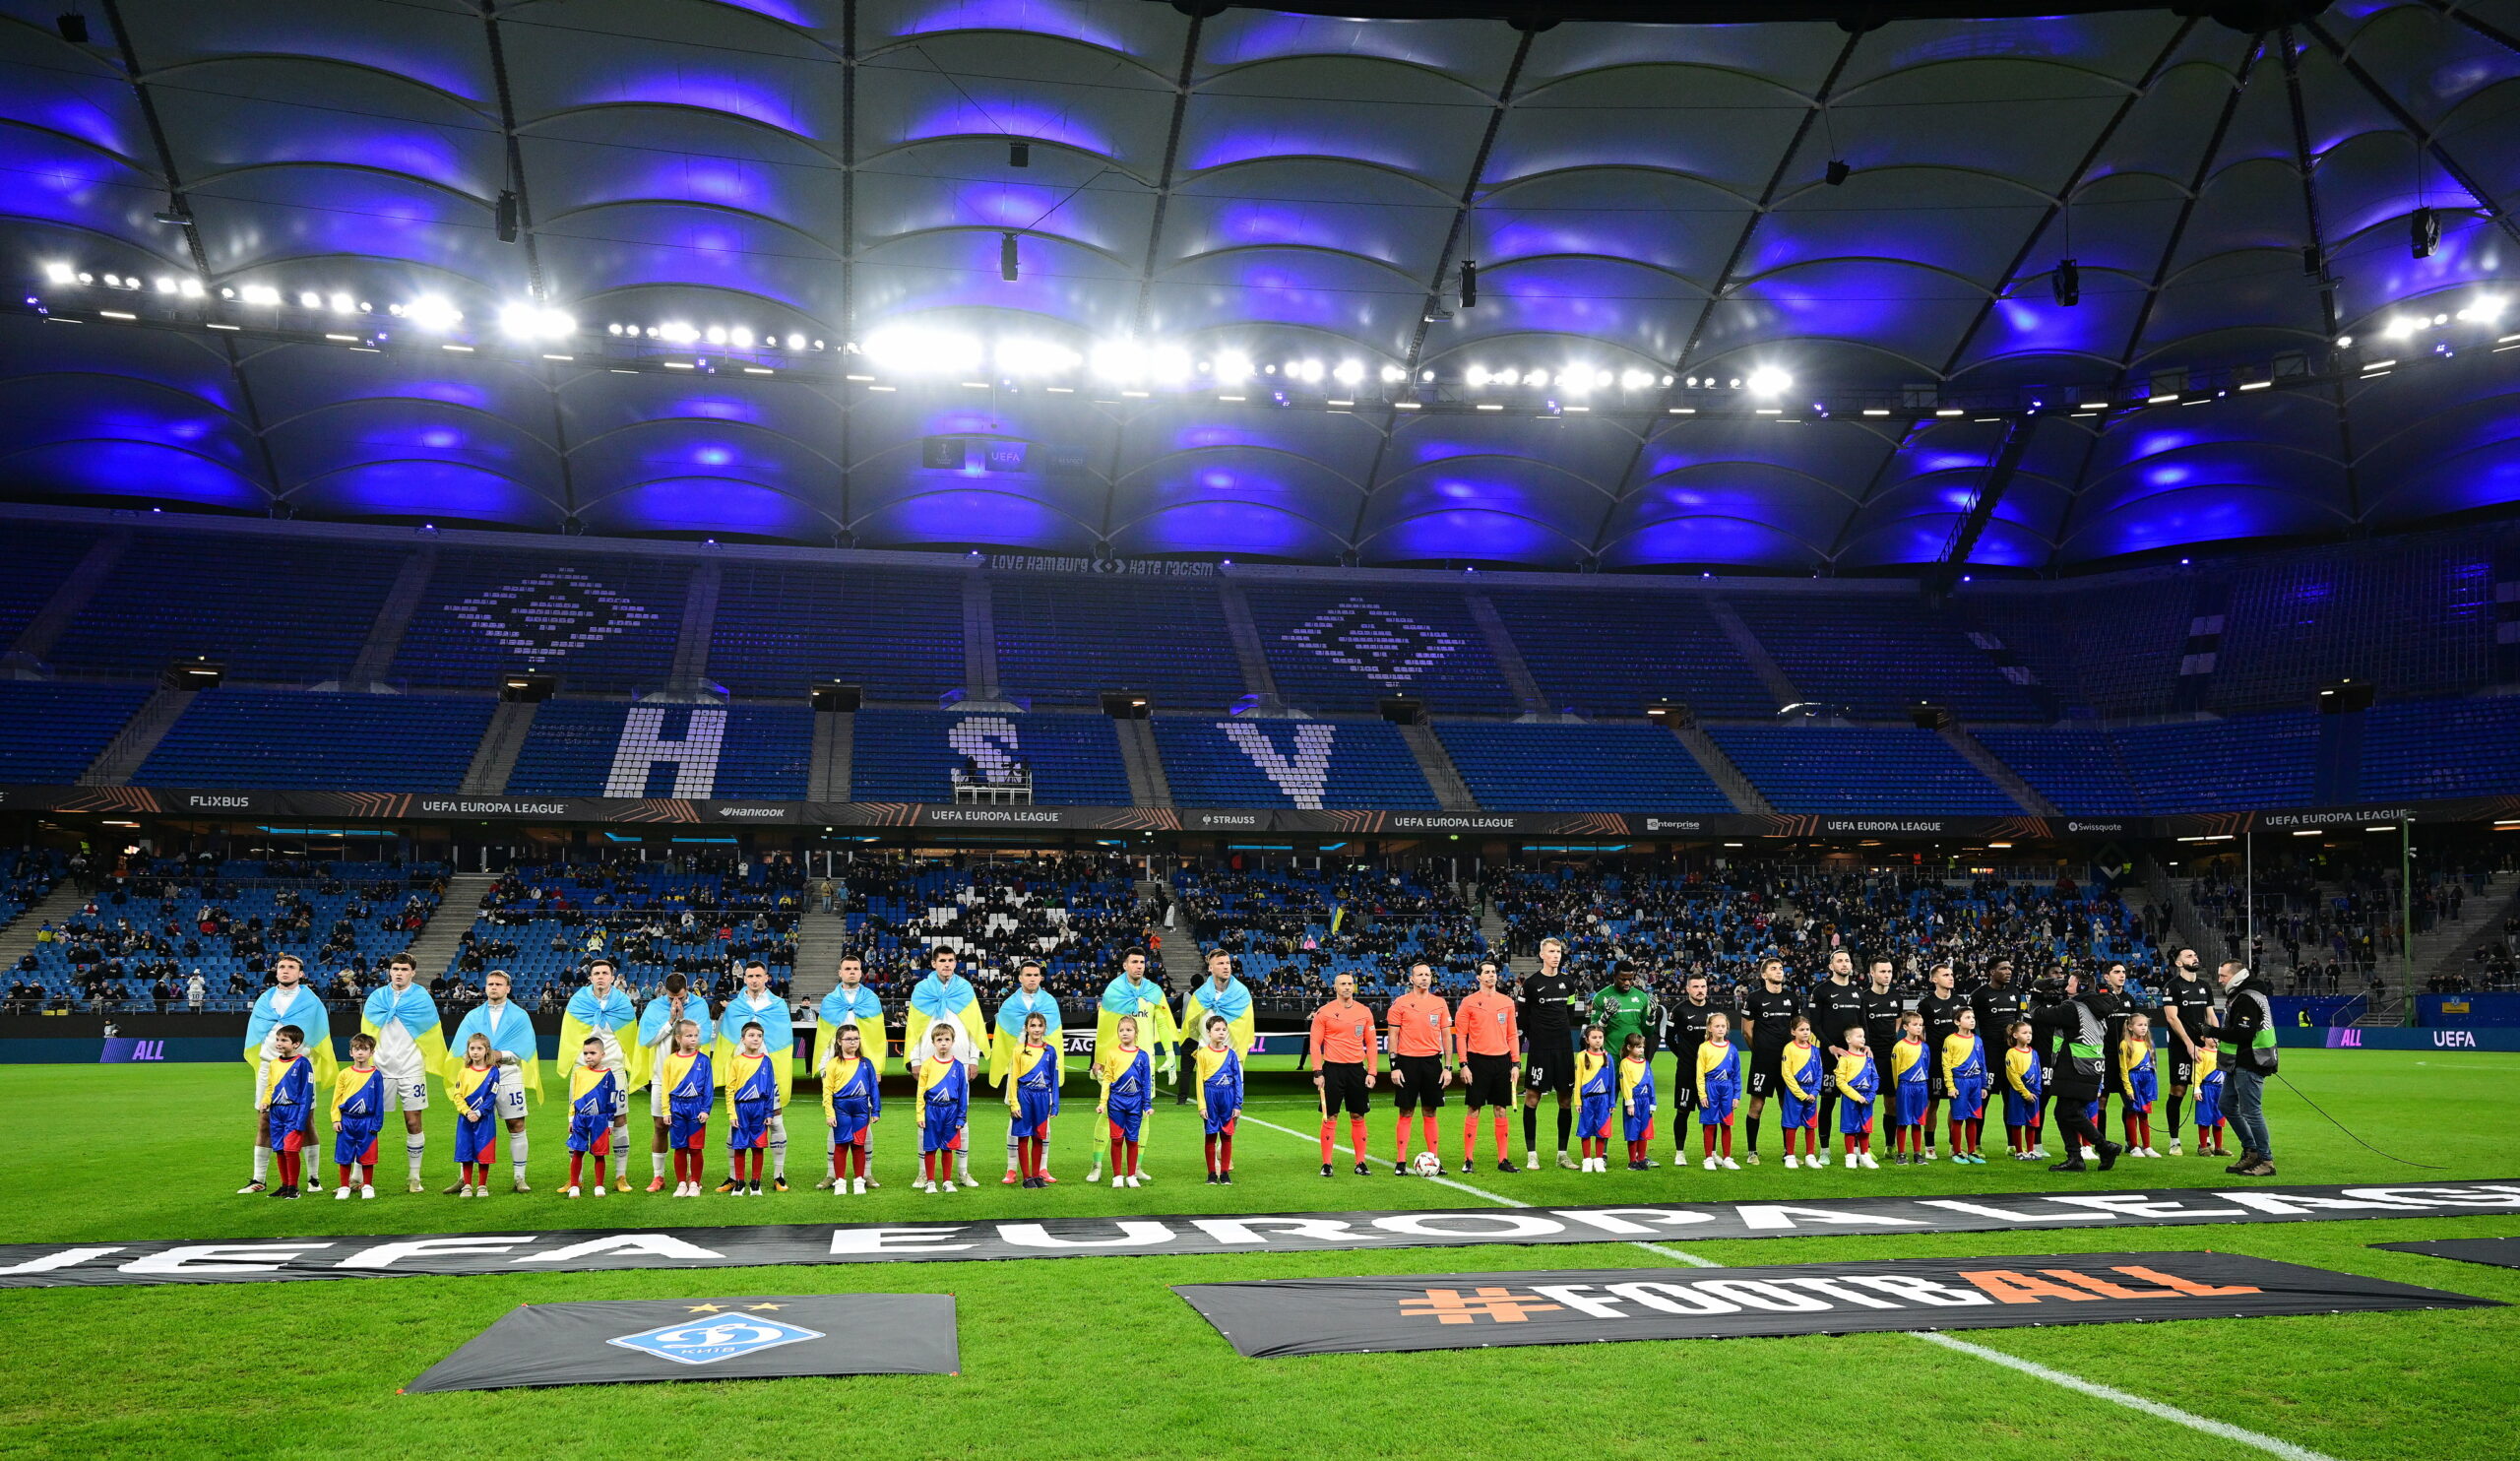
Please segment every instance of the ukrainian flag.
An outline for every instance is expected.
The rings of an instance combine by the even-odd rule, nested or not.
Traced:
[[[776,1074],[783,1108],[793,1091],[793,1034],[789,1011],[778,995],[766,995],[765,1002],[756,1006],[749,1001],[748,991],[737,991],[719,1018],[714,1065],[722,1072],[722,1084],[741,1049],[741,1031],[748,1022],[762,1025],[765,1050]]]
[[[931,972],[915,985],[906,1015],[905,1060],[914,1069],[934,1054],[927,1043],[929,1026],[940,1022],[953,1024],[959,1032],[954,1051],[968,1063],[977,1061],[988,1030],[975,990],[969,979],[956,978],[949,988]]]
[[[605,1036],[621,1053],[622,1095],[644,1088],[650,1073],[650,1051],[636,1040],[637,1010],[629,995],[617,986],[598,999],[591,985],[580,989],[569,999],[561,1025],[559,1059],[574,1065],[587,1038]]]
[[[1046,1019],[1044,1042],[1063,1078],[1064,1070],[1061,1013],[1056,998],[1045,989],[1029,995],[1019,989],[1002,1002],[995,1016],[994,1033],[989,1046],[988,1079],[1002,1085],[1017,1072],[1016,1061],[1024,1047],[1025,1023],[1031,1014],[1040,1013]]]
[[[360,1031],[383,1044],[387,1028],[400,1026],[418,1049],[423,1070],[450,1082],[462,1061],[450,1053],[434,998],[416,982],[397,992],[389,984],[372,991],[363,1007]]]
[[[542,1096],[542,1073],[538,1050],[538,1042],[531,1020],[523,1008],[511,1002],[499,1007],[495,1014],[486,1002],[468,1012],[458,1027],[447,1056],[451,1063],[461,1063],[461,1052],[467,1046],[472,1035],[483,1034],[493,1051],[506,1050],[518,1055],[522,1086],[537,1104]],[[574,1064],[575,1048],[563,1050],[562,1054]]]
[[[1237,1052],[1248,1052],[1256,1035],[1256,1017],[1253,998],[1245,985],[1236,978],[1230,981],[1226,990],[1219,992],[1211,980],[1200,980],[1184,996],[1180,1037],[1204,1045],[1206,1020],[1211,1014],[1223,1016],[1228,1024],[1228,1047]]]
[[[872,1063],[875,1073],[881,1073],[886,1055],[887,1046],[881,1002],[875,991],[862,984],[852,990],[837,986],[824,997],[818,1008],[814,1061],[817,1072],[825,1068],[836,1053],[838,1031],[843,1024],[854,1024],[861,1034],[861,1058]]]
[[[282,1024],[295,1025],[305,1036],[305,1051],[312,1065],[316,1089],[330,1089],[335,1083],[339,1067],[333,1048],[327,1007],[313,989],[301,984],[290,987],[295,990],[283,1010],[277,996],[282,992],[278,985],[265,988],[251,1007],[243,1056],[250,1069],[260,1069],[264,1045],[273,1030]]]

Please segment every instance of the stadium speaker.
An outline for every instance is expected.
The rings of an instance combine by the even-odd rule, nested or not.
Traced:
[[[549,699],[556,689],[556,678],[549,673],[540,671],[517,671],[504,674],[500,680],[499,697],[503,702],[539,702]]]
[[[496,197],[494,209],[494,227],[497,240],[504,243],[516,243],[520,234],[520,202],[517,194],[511,190],[503,190]]]
[[[1696,724],[1693,708],[1688,703],[1663,699],[1649,703],[1643,711],[1649,721],[1667,728],[1689,728]]]
[[[160,686],[168,689],[192,691],[219,687],[223,675],[223,664],[204,659],[172,662],[162,669],[159,678]]]
[[[1406,697],[1383,698],[1378,703],[1379,712],[1386,721],[1398,725],[1420,725],[1426,722],[1427,717],[1425,703],[1420,699]]]
[[[1830,186],[1842,186],[1851,176],[1851,164],[1842,159],[1830,159],[1826,164],[1824,170],[1824,182]]]
[[[861,707],[863,694],[861,685],[835,680],[816,682],[810,689],[811,708],[817,713],[854,713]]]
[[[1911,708],[1910,714],[1913,725],[1918,729],[1937,730],[1951,725],[1953,718],[1947,707],[1929,704],[1920,704]]]
[[[1460,267],[1459,278],[1459,306],[1464,309],[1476,308],[1478,300],[1478,267],[1475,261],[1465,260]]]
[[[2078,263],[2073,258],[2059,259],[2050,276],[2051,295],[2058,306],[2074,306],[2079,304],[2080,296]]]
[[[1009,231],[1001,234],[1000,263],[1000,275],[1002,282],[1018,282],[1020,275],[1020,264],[1018,236],[1015,232]]]
[[[1009,166],[1016,168],[1028,168],[1030,164],[1030,152],[1029,143],[1017,141],[1009,143]]]
[[[1102,709],[1112,720],[1142,720],[1151,718],[1152,697],[1143,691],[1102,691],[1099,697]]]
[[[2429,257],[2438,246],[2442,234],[2439,214],[2431,208],[2424,207],[2414,211],[2410,218],[2410,243],[2412,257],[2419,260]]]
[[[57,32],[64,41],[75,44],[86,44],[90,39],[89,20],[82,14],[66,13],[57,17],[55,24]]]
[[[2315,695],[2316,706],[2322,714],[2340,714],[2367,710],[2374,701],[2374,687],[2371,683],[2346,678],[2321,687]]]

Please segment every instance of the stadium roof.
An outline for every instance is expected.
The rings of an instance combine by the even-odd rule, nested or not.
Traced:
[[[2511,400],[2520,287],[2520,2],[2358,0],[2226,21],[2154,10],[1864,24],[1356,19],[1125,0],[543,0],[484,10],[450,0],[11,0],[0,54],[0,251],[28,302],[0,319],[0,495],[337,518],[924,546],[1345,561],[1847,572],[2074,567],[2196,544],[2378,531],[2520,503],[2520,411]]]

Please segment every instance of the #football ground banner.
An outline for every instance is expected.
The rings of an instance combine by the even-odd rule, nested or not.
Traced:
[[[1985,1328],[2501,1305],[2498,1302],[2236,1254],[2212,1252],[2149,1252],[1892,1260],[1715,1269],[1622,1269],[1280,1280],[1173,1286],[1243,1356],[1252,1358],[1656,1340]]]
[[[2520,1269],[2520,1237],[2497,1237],[2417,1241],[2388,1242],[2371,1245],[2378,1248],[2499,1267]]]
[[[409,1384],[404,1392],[824,1375],[960,1373],[954,1299],[948,1295],[874,1294],[574,1302],[521,1305]]]
[[[1590,1206],[1163,1216],[951,1219],[949,1207],[927,1203],[919,1220],[856,1223],[274,1239],[104,1241],[0,1245],[0,1289],[324,1280],[418,1274],[431,1276],[1220,1253],[1275,1253],[1383,1248],[1510,1246],[1618,1241],[2106,1229],[2441,1216],[2520,1211],[2520,1179],[2393,1185],[2270,1186],[1922,1197],[1889,1195],[1760,1202],[1675,1202]],[[832,1198],[803,1196],[785,1204],[797,1213],[844,1209]],[[639,1216],[641,1205],[625,1200],[612,1210]]]

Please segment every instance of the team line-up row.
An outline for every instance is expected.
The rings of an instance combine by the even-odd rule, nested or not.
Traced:
[[[1707,1169],[1735,1168],[1732,1127],[1746,1098],[1752,1164],[1765,1099],[1780,1099],[1789,1166],[1822,1167],[1832,1106],[1847,1168],[1875,1168],[1874,1125],[1889,1126],[1893,1164],[1933,1161],[1934,1108],[1946,1104],[1951,1159],[1976,1164],[1988,1103],[1999,1096],[2015,1159],[2040,1159],[2050,1065],[2069,1052],[2026,1018],[2001,1019],[1990,1044],[1970,1004],[1949,996],[1949,970],[1935,971],[1946,1030],[1928,1034],[1928,1010],[1900,1012],[1877,1052],[1867,1022],[1813,1021],[1770,960],[1741,1013],[1749,1059],[1732,1043],[1734,1017],[1708,1004],[1696,980],[1675,1023],[1686,1035],[1674,1102],[1676,1159],[1687,1162],[1692,1114]],[[514,1190],[528,1191],[526,1112],[543,1083],[535,1031],[498,971],[449,1046],[410,959],[399,955],[364,1006],[348,1068],[333,1069],[328,1014],[284,954],[249,1024],[246,1057],[256,1069],[255,1191],[288,1198],[321,1184],[304,1170],[319,1091],[329,1090],[339,1197],[369,1196],[387,1115],[404,1115],[409,1190],[421,1191],[429,1077],[439,1078],[458,1113],[456,1196],[486,1196],[500,1127],[506,1127]],[[1465,1089],[1462,1171],[1474,1171],[1480,1113],[1491,1116],[1498,1172],[1512,1173],[1505,1122],[1511,1106],[1523,1104],[1527,1164],[1538,1165],[1538,1099],[1557,1094],[1559,1166],[1605,1172],[1615,1128],[1631,1171],[1648,1170],[1660,1104],[1645,1024],[1653,1002],[1626,976],[1595,993],[1585,1025],[1559,943],[1548,939],[1519,1000],[1500,991],[1492,965],[1456,1009],[1431,992],[1432,969],[1419,963],[1385,1016],[1397,1107],[1392,1172],[1441,1172],[1435,1114],[1456,1083]],[[724,1091],[729,1174],[717,1190],[748,1195],[784,1189],[795,1028],[758,962],[745,969],[744,987],[717,1013],[676,975],[639,1010],[598,957],[562,1021],[570,1103],[568,1196],[627,1187],[631,1096],[649,1091],[653,1191],[662,1191],[669,1158],[675,1196],[700,1194],[712,1115]],[[982,1058],[1009,1111],[1006,1183],[1049,1186],[1048,1145],[1065,1073],[1060,1011],[1030,963],[990,1023],[951,950],[939,949],[909,1001],[905,1054],[914,1080],[923,1186],[934,1192],[972,1184],[970,1120]],[[1092,1068],[1114,1185],[1134,1186],[1159,1069],[1201,1109],[1208,1182],[1231,1182],[1233,1131],[1244,1100],[1241,1052],[1253,1046],[1252,1001],[1221,950],[1174,1016],[1134,952],[1101,997]],[[814,1068],[822,1087],[831,1167],[819,1186],[865,1192],[885,1049],[882,1007],[851,957],[818,1011]],[[1337,1119],[1345,1113],[1357,1175],[1371,1172],[1364,1118],[1382,1067],[1383,1032],[1345,975],[1311,1022],[1309,1066],[1320,1103],[1321,1175],[1333,1175]],[[2120,1097],[2128,1153],[2155,1157],[2150,1120],[2159,1093],[2149,1017],[2129,1010],[2107,1031],[2107,1088],[2076,1112],[2099,1128],[2108,1094]],[[2173,1012],[2173,1119],[2192,1079],[2199,1154],[2221,1153],[2220,1081],[2209,998],[2187,1004],[2194,1032]],[[1100,1180],[1106,1148],[1098,1140],[1089,1181]],[[1567,1157],[1569,1132],[1581,1136],[1582,1162]],[[1423,1150],[1411,1159],[1412,1115]]]

